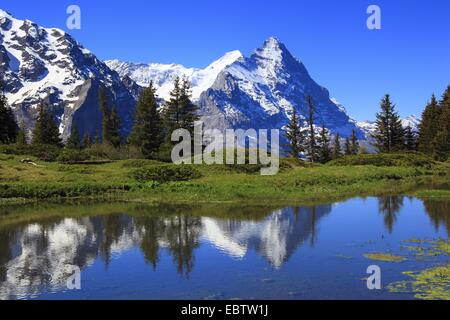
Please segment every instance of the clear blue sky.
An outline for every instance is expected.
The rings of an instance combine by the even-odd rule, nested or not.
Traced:
[[[2,0],[0,7],[8,11],[18,18],[32,20],[43,26],[66,29],[66,9],[69,4],[78,4],[82,12],[82,29],[69,31],[76,39],[102,59],[118,59],[136,62],[180,63],[187,66],[204,67],[227,51],[238,49],[247,56],[269,36],[277,36],[296,57],[304,63],[314,79],[329,90],[347,109],[351,116],[359,120],[373,119],[381,97],[386,93],[390,93],[402,116],[420,113],[432,93],[441,94],[450,81],[450,0],[398,0],[392,1],[366,0],[264,0],[254,1],[232,0],[138,0],[116,1],[90,0],[43,0],[37,1],[15,0]],[[380,5],[382,12],[382,29],[374,31],[366,29],[366,9],[371,4]]]

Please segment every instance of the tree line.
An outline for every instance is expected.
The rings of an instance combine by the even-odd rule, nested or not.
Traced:
[[[151,159],[167,158],[172,148],[171,133],[176,129],[183,128],[189,130],[193,136],[194,122],[199,119],[197,106],[192,102],[190,84],[187,79],[176,77],[174,81],[169,100],[160,105],[152,82],[142,90],[136,105],[132,132],[126,140],[121,134],[121,125],[117,107],[110,105],[107,88],[100,88],[98,97],[99,107],[102,115],[101,134],[91,137],[88,133],[82,138],[74,123],[69,137],[64,144],[60,136],[59,129],[53,116],[42,102],[38,107],[38,115],[30,140],[27,136],[25,125],[17,123],[12,110],[8,105],[0,82],[0,144],[10,144],[27,145],[29,141],[33,145],[49,145],[78,150],[88,148],[94,144],[102,144],[117,148],[127,145],[137,148],[144,157]],[[440,160],[446,160],[450,154],[450,85],[439,100],[433,94],[422,114],[422,118],[417,133],[409,126],[405,128],[388,93],[383,97],[380,104],[380,111],[376,114],[375,131],[372,137],[373,145],[379,153],[386,153],[404,151],[419,151]],[[294,109],[285,130],[290,156],[297,158],[304,157],[309,161],[323,163],[348,155],[353,155],[366,152],[365,146],[359,144],[356,130],[352,130],[351,135],[343,140],[337,132],[333,137],[323,122],[318,121],[312,96],[307,96],[305,103],[306,109],[305,116],[299,116],[297,110]]]
[[[17,124],[12,110],[8,105],[5,96],[0,89],[0,144],[14,144],[27,145],[29,140],[31,145],[48,145],[75,150],[80,150],[96,144],[102,144],[115,148],[119,148],[124,145],[135,146],[146,158],[153,159],[163,157],[167,158],[170,154],[173,144],[171,140],[171,133],[176,129],[183,128],[189,130],[192,134],[194,130],[194,122],[199,119],[197,113],[198,107],[192,102],[190,84],[186,78],[175,77],[173,84],[173,89],[170,93],[170,99],[160,107],[156,94],[156,90],[151,82],[148,87],[144,88],[139,96],[135,110],[132,132],[126,140],[121,134],[121,124],[117,107],[110,105],[107,89],[103,87],[99,89],[98,99],[99,107],[102,115],[101,128],[101,133],[93,137],[86,133],[82,138],[76,124],[72,125],[71,133],[65,144],[61,138],[59,129],[52,114],[47,109],[42,102],[38,107],[38,114],[34,128],[31,134],[31,139],[27,139],[25,126]]]
[[[417,132],[410,126],[403,127],[401,118],[397,112],[395,105],[387,93],[380,102],[380,110],[376,115],[375,130],[371,137],[372,144],[379,153],[385,153],[411,151],[418,151],[440,160],[447,160],[450,154],[450,85],[439,100],[433,95],[423,111],[421,120]],[[366,148],[359,144],[356,131],[352,130],[351,136],[342,140],[338,132],[333,138],[322,122],[320,131],[316,130],[320,124],[316,119],[314,105],[312,99],[309,95],[306,99],[306,116],[300,118],[294,108],[287,127],[285,135],[289,143],[290,156],[297,158],[303,157],[311,162],[317,162],[324,163],[348,155],[353,155],[366,152]]]
[[[306,116],[301,119],[298,115],[297,111],[294,107],[289,122],[286,127],[285,134],[289,144],[290,156],[298,159],[302,156],[310,162],[314,162],[325,163],[338,158],[344,155],[356,155],[361,149],[358,140],[356,130],[353,129],[350,138],[345,139],[344,149],[342,148],[340,136],[338,132],[334,137],[333,142],[331,142],[332,138],[329,131],[322,122],[320,130],[317,130],[318,123],[314,104],[311,96],[306,96]]]

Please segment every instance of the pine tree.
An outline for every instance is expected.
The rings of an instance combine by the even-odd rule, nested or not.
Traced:
[[[62,146],[62,139],[61,141],[59,130],[51,114],[45,110],[43,103],[39,107],[39,113],[38,118],[36,121],[35,127],[33,131],[32,145],[52,145],[60,147]]]
[[[12,109],[8,105],[7,100],[3,93],[2,83],[0,83],[0,143],[6,144],[15,142],[18,131],[18,126],[16,121]]]
[[[308,143],[307,150],[310,163],[311,162],[317,162],[319,157],[318,156],[318,147],[316,142],[314,126],[314,117],[315,109],[311,96],[307,96],[308,118],[307,117],[308,129]]]
[[[109,126],[110,134],[109,132],[110,139],[109,143],[114,147],[116,148],[120,147],[121,143],[120,129],[121,125],[120,124],[120,120],[116,106],[114,106],[111,111],[110,116],[109,122]]]
[[[102,87],[99,91],[99,106],[102,113],[102,143],[110,145],[116,148],[120,146],[121,142],[120,129],[120,121],[117,110],[115,106],[110,110],[108,103],[108,97],[106,88]]]
[[[181,95],[181,90],[180,77],[175,77],[173,84],[174,88],[170,93],[170,98],[165,104],[163,116],[164,124],[166,132],[166,140],[171,143],[171,135],[174,130],[182,128],[180,99]]]
[[[411,126],[407,126],[405,130],[405,146],[406,150],[412,151],[417,150],[417,139],[416,134],[413,130]]]
[[[163,141],[162,123],[155,94],[156,91],[151,82],[148,88],[143,89],[138,101],[135,113],[133,130],[130,136],[130,144],[138,147],[144,156],[148,158],[155,158],[158,151]]]
[[[439,131],[435,139],[434,145],[436,149],[435,153],[437,158],[440,160],[446,160],[450,154],[450,86],[448,86],[442,97],[442,98],[439,104],[441,109],[441,116],[439,122]]]
[[[355,129],[352,130],[351,141],[351,154],[354,155],[358,154],[359,152],[359,144]]]
[[[344,152],[346,156],[352,155],[352,150],[351,143],[349,138],[346,138],[345,141],[344,148]]]
[[[375,145],[379,152],[390,152],[399,150],[404,147],[404,130],[402,126],[401,120],[399,116],[395,110],[395,105],[391,103],[388,93],[381,101],[381,112],[377,113],[376,118],[376,131],[374,135]]]
[[[295,108],[294,108],[290,121],[286,127],[286,131],[285,135],[289,142],[290,151],[289,151],[291,156],[295,158],[299,157],[300,153],[304,151],[303,142],[304,144],[304,139],[299,119]]]
[[[180,99],[181,113],[181,124],[182,128],[187,129],[193,137],[194,131],[194,123],[199,120],[198,111],[198,106],[193,103],[191,99],[192,95],[189,80],[185,77],[183,77],[181,85]]]
[[[340,140],[340,136],[338,132],[335,136],[332,152],[332,157],[333,159],[337,159],[341,157],[342,155],[341,145]]]
[[[441,109],[437,100],[434,94],[433,94],[430,101],[425,108],[422,114],[422,118],[421,122],[419,126],[418,147],[419,151],[429,155],[434,155],[436,151],[436,139],[439,131],[439,127],[437,124],[439,123],[441,114]]]
[[[71,135],[70,136],[67,141],[66,146],[66,148],[76,150],[80,150],[81,148],[81,143],[79,131],[76,125],[72,125]]]
[[[90,148],[92,146],[93,142],[92,138],[91,137],[88,133],[86,133],[83,139],[83,143],[82,147],[85,148]]]
[[[324,124],[323,123],[321,130],[319,142],[320,149],[319,150],[319,161],[322,163],[326,163],[330,161],[331,159],[330,138],[328,130],[326,129]]]
[[[19,127],[19,129],[16,140],[16,144],[22,146],[24,146],[28,144],[27,139],[26,128],[23,122],[22,122]]]

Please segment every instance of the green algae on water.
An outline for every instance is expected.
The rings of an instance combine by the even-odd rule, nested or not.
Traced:
[[[407,259],[401,256],[398,256],[387,253],[366,253],[368,254],[364,254],[364,257],[368,259],[386,262],[401,262],[406,260]]]

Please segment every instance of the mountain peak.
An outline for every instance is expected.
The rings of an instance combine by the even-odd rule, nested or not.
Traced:
[[[263,46],[256,50],[255,54],[260,57],[265,59],[278,61],[282,60],[283,56],[283,53],[287,51],[287,50],[283,43],[279,41],[276,37],[269,37],[269,38],[265,40]]]

